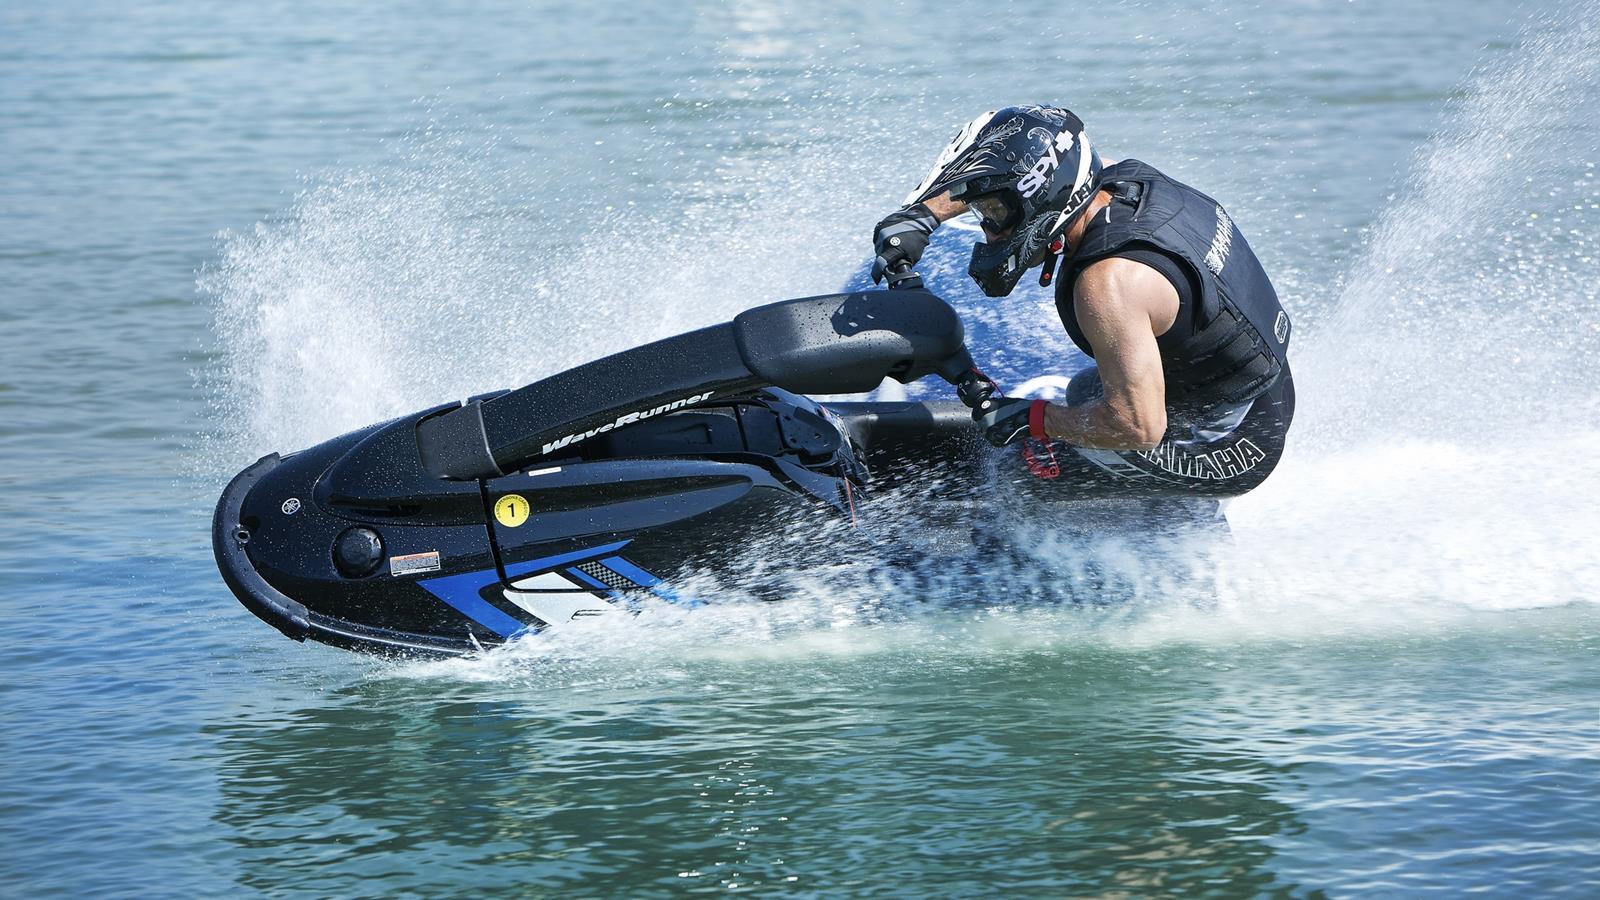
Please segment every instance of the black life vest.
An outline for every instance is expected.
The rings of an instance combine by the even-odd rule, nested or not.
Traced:
[[[1199,290],[1188,335],[1160,342],[1169,406],[1198,412],[1206,408],[1244,403],[1266,392],[1286,369],[1291,322],[1257,257],[1223,208],[1215,200],[1137,160],[1126,160],[1105,169],[1103,186],[1120,202],[1133,205],[1133,215],[1105,217],[1098,214],[1067,262],[1057,285],[1057,309],[1073,342],[1092,357],[1093,351],[1079,326],[1072,297],[1074,280],[1089,265],[1135,247],[1154,248],[1177,257],[1187,265]]]

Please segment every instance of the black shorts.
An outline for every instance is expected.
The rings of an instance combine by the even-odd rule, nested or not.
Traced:
[[[1074,500],[1126,496],[1170,496],[1215,497],[1237,496],[1255,488],[1268,477],[1280,460],[1296,402],[1291,373],[1286,369],[1271,388],[1253,401],[1235,428],[1211,440],[1194,437],[1187,429],[1169,428],[1167,438],[1153,451],[1118,451],[1077,448],[1059,441],[1041,442],[1029,440],[1018,443],[1014,462],[1018,485],[1031,482],[1041,490],[1069,492]],[[1092,368],[1073,377],[1066,400],[1071,405],[1086,403],[1104,394],[1097,370]]]

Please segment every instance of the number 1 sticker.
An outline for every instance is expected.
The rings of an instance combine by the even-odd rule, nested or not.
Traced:
[[[502,525],[509,528],[519,527],[526,522],[530,513],[530,506],[528,502],[523,496],[516,494],[507,494],[497,500],[494,507],[495,519]]]

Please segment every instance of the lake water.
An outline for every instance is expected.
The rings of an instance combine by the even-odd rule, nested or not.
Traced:
[[[1519,4],[1392,3],[681,3],[117,4],[70,1],[0,7],[0,690],[0,896],[630,895],[745,890],[827,896],[1596,895],[1600,887],[1600,278],[1600,5],[1592,0]],[[389,663],[285,640],[233,600],[210,559],[210,505],[233,470],[388,415],[533,378],[777,299],[834,291],[858,269],[876,218],[898,204],[957,126],[985,108],[1035,100],[1072,106],[1106,154],[1146,159],[1226,202],[1295,312],[1300,412],[1288,457],[1266,486],[1230,507],[1234,543],[1208,551],[1203,591],[1162,571],[1139,539],[1109,537],[1086,549],[1026,523],[1005,526],[1036,570],[946,579],[911,597],[796,575],[785,603],[734,602],[564,633],[463,662]],[[1019,369],[1053,362],[1068,347],[1046,295],[966,308],[1001,342],[983,350]],[[1083,564],[1117,573],[1135,596],[1117,605],[1082,604],[1067,585]],[[1055,590],[1051,603],[1015,603],[1014,577]],[[938,271],[933,288],[959,295],[959,272]]]

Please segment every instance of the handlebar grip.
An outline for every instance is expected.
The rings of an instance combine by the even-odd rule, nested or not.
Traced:
[[[922,289],[924,284],[920,276],[914,271],[911,262],[901,259],[887,269],[887,284],[889,289]]]
[[[974,410],[984,410],[990,399],[1000,389],[997,383],[973,366],[966,371],[955,383],[958,396],[965,405]]]

